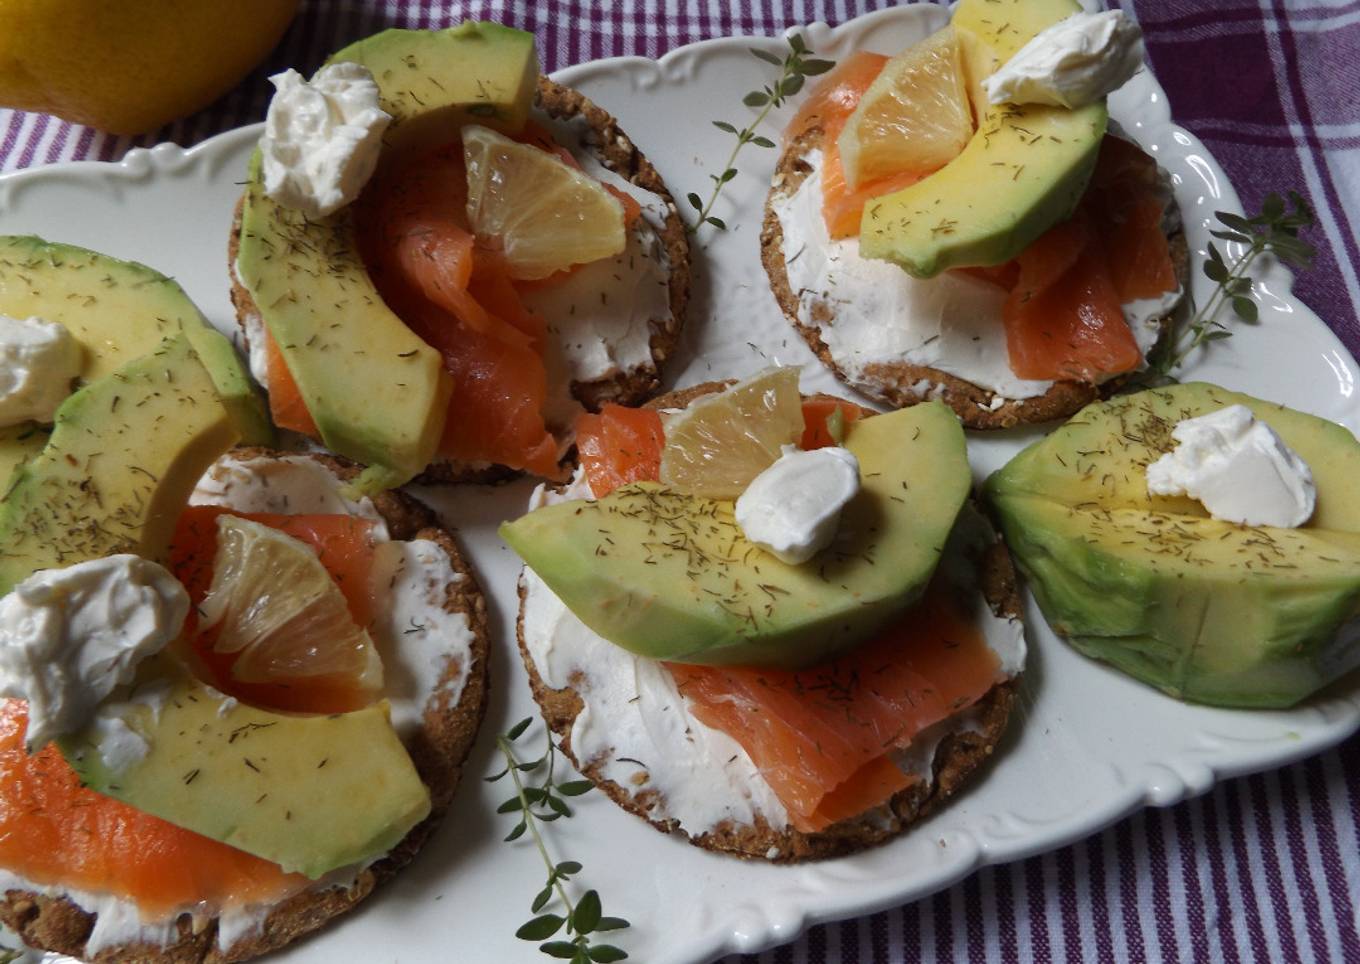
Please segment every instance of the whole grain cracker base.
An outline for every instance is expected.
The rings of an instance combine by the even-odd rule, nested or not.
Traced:
[[[565,753],[583,774],[620,807],[646,820],[661,832],[676,835],[703,849],[747,858],[786,863],[843,856],[883,843],[905,832],[912,824],[934,811],[989,759],[1004,731],[1016,698],[1019,676],[996,685],[974,706],[975,726],[947,735],[936,748],[933,764],[934,778],[930,786],[914,785],[894,795],[887,803],[815,833],[771,826],[760,816],[753,825],[727,822],[704,834],[689,835],[675,819],[652,814],[660,802],[659,794],[621,785],[604,777],[603,760],[581,760],[571,746],[571,727],[586,703],[574,686],[554,690],[543,681],[528,651],[524,635],[524,585],[521,580],[516,638],[534,697]],[[979,562],[979,586],[995,614],[1020,620],[1022,611],[1015,574],[1009,555],[999,536]],[[662,395],[644,406],[651,409],[684,408],[698,398],[721,390],[727,383],[712,382]]]
[[[653,319],[650,339],[651,367],[643,367],[593,381],[572,383],[571,392],[591,412],[608,402],[632,406],[640,404],[660,388],[660,370],[677,346],[689,300],[692,273],[688,235],[671,194],[655,167],[619,127],[615,118],[580,92],[540,76],[535,104],[557,121],[582,117],[594,135],[589,143],[598,161],[610,171],[662,199],[667,213],[658,237],[670,265],[668,291],[670,315],[664,319]],[[521,473],[502,466],[443,459],[432,463],[416,481],[427,483],[491,483],[513,478]],[[233,268],[231,272],[231,296],[244,346],[249,349],[246,316],[260,314],[258,307]],[[228,246],[229,265],[234,266],[239,252],[243,198],[236,205]]]
[[[486,604],[477,581],[450,532],[440,525],[432,511],[402,492],[384,492],[372,500],[394,540],[429,539],[443,548],[461,579],[447,587],[445,610],[464,614],[474,638],[470,647],[472,664],[457,702],[451,702],[443,684],[457,678],[462,669],[456,660],[447,659],[435,694],[424,707],[422,728],[406,741],[407,749],[431,796],[432,810],[388,855],[358,873],[349,889],[330,888],[305,891],[282,901],[271,911],[257,932],[243,937],[224,950],[217,947],[217,919],[195,920],[185,913],[176,923],[179,940],[164,947],[144,943],[107,946],[88,959],[84,951],[96,918],[68,898],[9,889],[0,900],[0,919],[32,946],[103,964],[219,964],[250,959],[288,945],[351,909],[410,862],[446,813],[462,775],[463,767],[485,713],[487,700],[489,642]],[[344,481],[356,478],[360,467],[339,458],[316,454],[309,456]],[[259,448],[239,448],[232,453],[243,459],[290,455]]]
[[[964,379],[932,367],[905,362],[873,363],[864,366],[863,378],[854,379],[838,365],[820,335],[819,325],[835,323],[834,306],[823,299],[810,304],[811,324],[803,319],[801,299],[790,287],[783,251],[783,229],[773,205],[776,198],[793,193],[813,170],[803,158],[820,143],[823,129],[814,126],[791,142],[780,156],[765,207],[760,239],[761,259],[776,299],[785,316],[818,358],[842,383],[882,403],[898,409],[935,397],[953,409],[967,428],[982,430],[1010,428],[1068,417],[1096,399],[1109,396],[1128,380],[1120,376],[1098,385],[1073,381],[1056,381],[1044,395],[1021,400],[1007,399]],[[1182,289],[1188,286],[1189,254],[1183,229],[1179,228],[1168,236],[1172,260]],[[1159,347],[1173,329],[1174,310],[1160,319]],[[923,396],[913,387],[924,380],[933,387]],[[998,338],[1003,336],[998,323]]]

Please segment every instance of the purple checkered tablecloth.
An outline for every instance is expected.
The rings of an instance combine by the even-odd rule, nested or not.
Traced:
[[[979,872],[951,889],[919,902],[856,920],[814,928],[798,942],[746,960],[759,962],[920,961],[1360,961],[1360,741],[1359,737],[1326,754],[1279,771],[1225,782],[1205,796],[1171,808],[1146,810],[1085,841],[1044,856]],[[1143,27],[1153,68],[1169,95],[1175,119],[1201,137],[1227,171],[1250,211],[1267,191],[1294,188],[1310,198],[1320,217],[1312,238],[1322,251],[1315,268],[1299,279],[1294,290],[1322,316],[1356,355],[1360,347],[1360,0],[1124,0]],[[301,14],[268,62],[212,107],[152,135],[114,138],[44,116],[0,110],[0,171],[71,159],[117,159],[130,148],[169,140],[185,145],[263,117],[270,90],[264,77],[287,65],[310,71],[334,48],[386,26],[437,27],[468,17],[492,19],[536,31],[546,69],[624,53],[654,56],[691,41],[733,33],[772,33],[816,19],[836,23],[888,4],[880,0],[797,0],[721,3],[710,0],[468,0],[306,0]]]

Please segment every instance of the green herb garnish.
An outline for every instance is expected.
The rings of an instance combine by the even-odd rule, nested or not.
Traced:
[[[787,38],[790,53],[782,59],[773,53],[750,47],[751,54],[761,60],[780,68],[781,72],[775,83],[745,94],[742,102],[748,107],[762,109],[749,124],[741,129],[726,121],[712,121],[714,126],[736,137],[736,142],[721,174],[709,176],[715,186],[706,204],[694,191],[687,195],[688,202],[698,213],[696,222],[686,226],[692,233],[705,223],[726,231],[726,222],[710,213],[725,184],[738,174],[735,164],[739,152],[748,143],[765,148],[775,148],[775,142],[755,132],[773,108],[781,107],[787,99],[801,91],[807,77],[823,74],[834,66],[834,61],[814,58],[800,34],[793,34]]]
[[[1250,218],[1222,211],[1214,212],[1221,227],[1210,232],[1214,238],[1247,246],[1244,252],[1229,265],[1211,241],[1208,246],[1208,257],[1202,266],[1203,273],[1218,285],[1206,303],[1182,326],[1178,327],[1149,361],[1149,374],[1166,380],[1195,349],[1209,343],[1231,337],[1233,333],[1218,318],[1226,303],[1237,318],[1253,324],[1258,318],[1257,304],[1250,296],[1255,286],[1248,272],[1258,258],[1267,252],[1294,269],[1310,268],[1317,251],[1314,246],[1298,237],[1299,231],[1314,224],[1314,216],[1307,202],[1296,192],[1291,191],[1288,198],[1293,210],[1287,211],[1284,199],[1277,193],[1266,195],[1260,214]]]
[[[547,736],[547,749],[540,758],[526,763],[519,761],[513,745],[529,727],[533,719],[526,718],[497,738],[496,745],[506,761],[506,768],[486,780],[493,783],[510,774],[517,792],[498,807],[498,814],[518,813],[521,819],[504,840],[511,842],[529,832],[548,870],[546,882],[530,904],[535,916],[516,931],[517,938],[530,941],[547,941],[538,948],[547,956],[577,964],[607,964],[627,959],[627,953],[613,944],[592,944],[590,935],[629,927],[629,922],[621,918],[603,916],[601,900],[596,890],[588,890],[573,904],[564,884],[582,871],[582,864],[571,860],[554,863],[547,850],[538,824],[573,815],[565,798],[579,796],[594,788],[590,780],[570,780],[554,783],[556,749],[550,732]],[[556,895],[565,914],[543,913]],[[543,773],[540,785],[529,785],[521,774]],[[548,940],[565,928],[568,939]]]

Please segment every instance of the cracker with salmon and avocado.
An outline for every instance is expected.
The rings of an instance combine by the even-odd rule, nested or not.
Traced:
[[[744,539],[721,500],[687,498],[654,480],[674,414],[724,388],[712,383],[660,397],[642,414],[610,409],[585,434],[581,474],[564,490],[535,497],[536,509],[502,533],[527,562],[520,581],[519,645],[535,698],[572,761],[620,806],[707,849],[780,862],[843,855],[891,839],[956,791],[993,751],[1008,719],[1025,650],[1015,580],[1005,548],[968,499],[970,485],[958,422],[938,404],[880,417],[826,395],[803,400],[800,445],[806,450],[843,439],[858,461],[864,487],[844,511],[833,545],[798,566],[786,565]],[[580,586],[595,569],[591,604]],[[900,452],[917,468],[901,472]]]
[[[339,51],[332,59],[370,67],[385,110],[393,116],[375,175],[356,202],[323,219],[309,219],[266,196],[254,165],[231,234],[232,295],[257,379],[269,386],[274,420],[373,467],[376,484],[394,485],[420,474],[428,481],[488,481],[522,470],[559,478],[576,414],[610,401],[636,405],[658,389],[661,367],[676,345],[688,303],[691,271],[687,234],[662,177],[610,114],[582,94],[539,75],[532,35],[493,24],[469,23],[443,31],[387,31]]]
[[[205,962],[246,960],[287,945],[351,909],[408,863],[440,821],[461,779],[462,768],[484,714],[487,694],[488,637],[485,604],[475,579],[452,536],[423,505],[400,493],[386,492],[365,503],[357,522],[381,524],[392,541],[418,540],[419,552],[441,555],[450,578],[439,586],[420,586],[440,620],[461,627],[458,640],[396,635],[410,663],[432,666],[434,675],[408,691],[409,665],[389,674],[399,691],[388,689],[398,733],[428,799],[428,814],[381,855],[314,880],[267,871],[267,862],[167,825],[75,784],[49,793],[50,805],[63,799],[82,808],[69,833],[79,833],[80,820],[101,820],[100,845],[119,857],[110,874],[135,880],[140,865],[159,866],[143,851],[169,845],[178,871],[159,886],[171,889],[193,879],[196,858],[204,875],[237,873],[263,880],[260,905],[224,917],[191,898],[186,909],[155,923],[153,914],[129,930],[127,920],[137,904],[56,878],[43,880],[41,887],[17,885],[23,869],[6,865],[13,877],[0,904],[0,919],[33,947],[97,961]],[[200,488],[202,499],[248,506],[252,512],[294,513],[295,525],[322,533],[344,503],[334,490],[316,485],[324,477],[338,484],[358,476],[357,466],[331,457],[239,448],[215,467]],[[244,704],[227,701],[204,717],[202,729],[223,728],[230,748],[240,752],[230,778],[260,782],[260,808],[301,774],[270,773],[270,747],[262,742],[273,724]],[[334,770],[359,763],[342,740],[317,745],[318,761],[302,779],[319,783]],[[193,548],[216,514],[205,504],[188,508],[177,529],[175,549]],[[41,792],[46,781],[76,778],[53,745],[33,759],[44,769],[41,776],[30,772],[30,792]],[[2,795],[21,765],[11,701],[4,714]],[[212,757],[199,750],[199,761],[185,789],[210,785]],[[272,491],[244,495],[252,472],[271,473]],[[280,814],[294,833],[308,835],[306,813]],[[179,552],[172,569],[190,584],[197,578]],[[383,647],[391,647],[392,636],[373,625],[373,632]],[[398,564],[385,591],[407,579]],[[197,698],[222,700],[220,692],[203,688]],[[382,767],[362,770],[362,780],[376,779]],[[344,828],[334,825],[321,831],[340,839]],[[383,658],[403,662],[403,656],[385,648]],[[86,843],[87,859],[98,860],[97,848]],[[308,494],[289,503],[288,491]],[[98,914],[115,915],[101,926]]]
[[[1064,417],[1125,381],[1162,344],[1186,284],[1188,252],[1169,178],[1151,158],[1108,124],[1104,98],[1075,109],[989,102],[980,82],[1029,37],[1077,6],[1060,1],[1007,11],[1005,36],[999,36],[984,1],[960,3],[950,25],[891,58],[862,50],[851,53],[812,90],[788,126],[765,209],[761,238],[762,260],[779,307],[820,360],[848,385],[894,408],[936,398],[953,407],[968,428],[1001,428]]]

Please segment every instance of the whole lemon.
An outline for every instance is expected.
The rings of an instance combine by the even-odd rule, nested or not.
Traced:
[[[0,0],[0,106],[48,113],[117,134],[148,132],[209,104],[232,87],[275,46],[297,10],[300,0]]]

